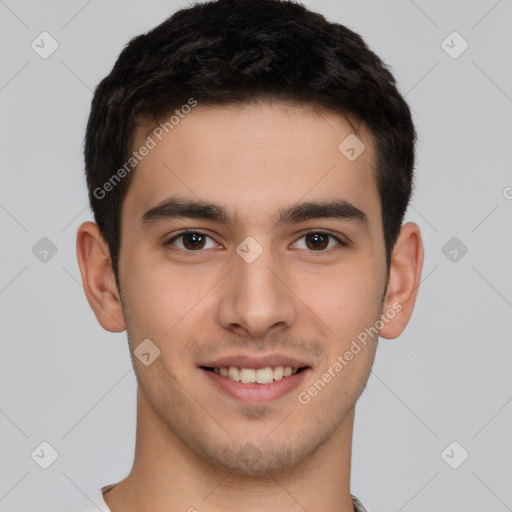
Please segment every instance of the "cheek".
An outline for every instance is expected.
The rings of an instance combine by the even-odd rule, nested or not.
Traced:
[[[384,288],[384,280],[382,273],[378,273],[370,266],[360,270],[352,266],[335,269],[330,273],[312,278],[304,278],[303,274],[293,287],[296,293],[314,314],[320,318],[329,330],[331,335],[344,339],[348,336],[357,335],[358,331],[374,323],[379,314],[381,299]]]
[[[206,278],[186,272],[180,272],[179,268],[171,268],[170,266],[144,263],[137,263],[134,259],[133,266],[127,274],[122,290],[127,320],[128,332],[136,346],[137,341],[147,338],[152,339],[159,346],[164,347],[171,343],[177,348],[176,344],[185,343],[187,338],[183,332],[184,326],[189,324],[191,319],[195,319],[195,325],[201,324],[198,317],[202,315],[202,300],[207,299],[208,292],[212,289],[213,283]]]

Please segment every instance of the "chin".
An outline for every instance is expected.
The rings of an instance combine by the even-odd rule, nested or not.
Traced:
[[[224,447],[198,446],[202,456],[207,458],[214,464],[241,476],[264,476],[270,473],[277,473],[289,470],[309,457],[322,445],[325,440],[311,439],[301,441],[289,439],[275,444],[265,439],[253,442],[249,441],[242,445],[237,444]]]

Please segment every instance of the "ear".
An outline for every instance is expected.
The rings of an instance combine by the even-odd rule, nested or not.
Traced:
[[[119,332],[124,331],[126,327],[122,310],[121,300],[113,272],[109,249],[99,229],[98,225],[92,222],[85,222],[78,228],[76,248],[78,262],[80,269],[83,286],[89,304],[93,310],[98,321],[104,329],[113,332]]]
[[[383,309],[384,316],[388,312],[395,312],[393,318],[388,321],[380,331],[379,336],[390,339],[398,337],[404,330],[412,314],[420,282],[424,253],[419,227],[414,223],[405,223],[402,228],[392,253],[388,283]]]

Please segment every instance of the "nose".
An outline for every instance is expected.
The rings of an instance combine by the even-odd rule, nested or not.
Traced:
[[[255,261],[249,262],[245,260],[237,254],[234,255],[234,266],[223,281],[223,287],[218,309],[218,321],[222,327],[236,334],[256,338],[262,338],[271,334],[278,330],[285,330],[293,324],[297,314],[293,291],[287,286],[287,269],[285,264],[278,261],[272,256],[272,251],[268,249],[263,251]]]

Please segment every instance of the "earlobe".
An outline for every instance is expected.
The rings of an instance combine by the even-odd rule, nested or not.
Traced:
[[[113,332],[120,332],[126,329],[119,292],[113,274],[109,249],[99,229],[98,225],[92,222],[85,222],[78,228],[76,248],[77,257],[82,279],[83,287],[89,304],[93,310],[98,321],[106,330]]]
[[[418,226],[414,223],[407,223],[402,226],[401,231],[392,253],[388,283],[382,314],[386,316],[387,312],[393,312],[388,321],[380,331],[380,336],[389,339],[398,337],[404,330],[412,314],[419,287],[424,254],[420,231]]]

